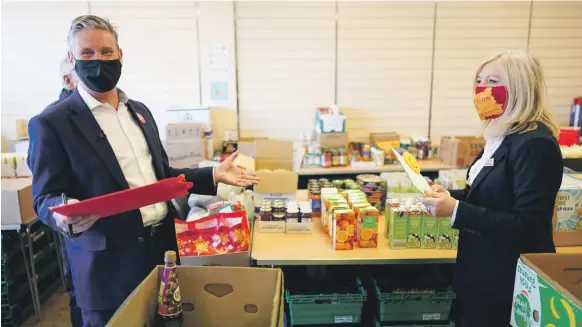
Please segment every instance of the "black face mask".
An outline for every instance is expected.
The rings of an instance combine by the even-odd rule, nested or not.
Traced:
[[[121,71],[122,65],[119,59],[113,60],[75,60],[75,71],[82,82],[92,91],[102,93],[112,90],[117,84],[121,75]]]

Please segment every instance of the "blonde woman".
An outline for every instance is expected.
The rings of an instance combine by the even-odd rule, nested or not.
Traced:
[[[460,230],[460,235],[454,285],[466,327],[488,326],[509,326],[516,264],[521,253],[551,253],[555,251],[552,235],[552,221],[555,199],[562,180],[563,164],[561,153],[557,143],[558,125],[550,112],[544,105],[545,83],[539,60],[527,53],[504,52],[496,55],[481,65],[477,71],[474,88],[474,104],[480,119],[484,121],[485,149],[472,163],[467,176],[467,187],[462,191],[449,194],[440,187],[434,187],[424,202],[434,215],[445,217],[451,216],[452,227]]]

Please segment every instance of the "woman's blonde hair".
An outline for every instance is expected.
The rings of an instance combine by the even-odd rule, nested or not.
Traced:
[[[544,99],[546,92],[546,85],[541,66],[538,59],[529,53],[523,52],[501,52],[482,63],[476,73],[475,83],[480,72],[485,65],[494,61],[500,64],[502,68],[502,74],[501,78],[506,82],[508,94],[505,113],[502,117],[504,122],[510,126],[506,134],[522,133],[535,130],[538,122],[544,124],[552,133],[557,138],[559,134],[559,127],[557,122],[553,115],[544,105]],[[485,124],[485,129],[492,123],[488,120]]]

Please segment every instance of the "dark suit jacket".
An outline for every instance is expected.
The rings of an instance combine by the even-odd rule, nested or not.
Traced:
[[[452,192],[452,196],[460,200],[453,228],[460,229],[460,235],[457,259],[457,272],[454,283],[456,292],[461,295],[507,300],[512,297],[517,261],[521,253],[555,253],[552,232],[552,220],[556,197],[562,180],[563,162],[559,146],[549,130],[543,124],[538,124],[538,128],[534,131],[507,136],[494,154],[492,167],[484,167],[471,186],[460,192]]]
[[[127,189],[128,185],[108,140],[99,136],[102,132],[92,113],[76,90],[71,96],[46,108],[43,112],[30,120],[29,127],[30,145],[28,155],[28,164],[33,174],[33,204],[39,218],[46,224],[56,230],[55,223],[49,207],[61,205],[61,194],[65,193],[68,197],[82,200]],[[141,237],[145,230],[139,209],[129,212],[101,219],[80,236],[66,241],[78,303],[84,310],[109,310],[117,308],[150,271],[153,267],[147,264],[147,249]],[[169,166],[168,159],[160,140],[157,126],[149,109],[140,102],[129,100],[127,106],[134,119],[142,129],[150,151],[155,172],[159,180],[184,174],[194,185],[192,192],[211,195],[215,193],[212,169],[175,169]],[[164,220],[173,226],[172,218],[176,217],[172,205],[168,203],[168,215]],[[175,235],[171,235],[172,244],[160,244],[160,247],[176,249]],[[147,123],[141,123],[136,114],[141,114]]]

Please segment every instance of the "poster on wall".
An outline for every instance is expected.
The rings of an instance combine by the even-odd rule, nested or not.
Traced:
[[[210,96],[209,99],[212,105],[227,105],[229,98],[228,90],[229,88],[229,67],[228,48],[226,44],[213,44],[210,48],[208,55],[208,63],[209,77],[208,75]]]

